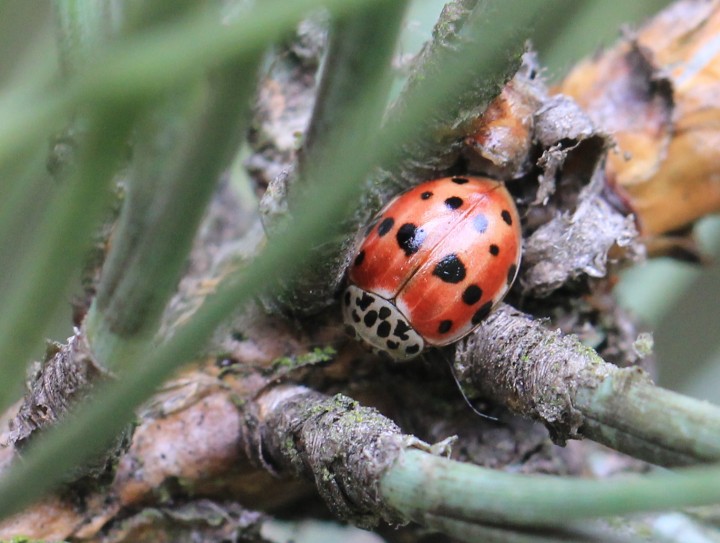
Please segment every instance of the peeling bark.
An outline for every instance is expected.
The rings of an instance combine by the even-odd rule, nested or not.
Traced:
[[[563,212],[538,228],[526,241],[523,256],[524,273],[520,276],[523,293],[541,297],[546,296],[559,288],[582,279],[607,277],[608,273],[608,260],[621,261],[640,260],[644,254],[643,248],[636,243],[637,233],[633,218],[617,212],[603,196],[604,176],[601,169],[594,174],[594,180],[580,193],[576,207],[572,212]]]
[[[19,453],[31,445],[34,436],[51,427],[70,414],[75,407],[92,396],[94,387],[113,377],[104,369],[97,365],[91,353],[85,336],[77,329],[75,335],[71,336],[66,344],[49,344],[44,363],[34,365],[34,370],[28,385],[28,391],[23,400],[16,415],[9,423],[10,431],[3,445],[14,447]],[[95,480],[106,481],[113,476],[113,472],[117,459],[129,445],[130,429],[114,439],[109,448],[110,454],[99,454],[85,464],[66,476],[67,481],[74,481],[88,479],[90,484]]]
[[[485,397],[509,407],[516,412],[542,422],[546,425],[556,443],[563,444],[569,439],[581,438],[580,428],[585,421],[573,402],[579,388],[594,388],[613,371],[595,352],[582,346],[576,338],[549,331],[541,324],[507,306],[501,306],[475,332],[457,344],[454,364],[460,380],[468,380]]]
[[[339,395],[331,398],[302,387],[281,387],[273,389],[258,400],[252,411],[246,413],[247,454],[273,471],[289,472],[295,475],[313,479],[320,494],[332,512],[339,518],[361,527],[373,528],[381,520],[394,524],[404,523],[403,519],[392,509],[384,508],[379,492],[379,482],[383,473],[391,466],[408,442],[408,436],[404,436],[394,423],[371,408],[362,407],[351,399]]]
[[[307,128],[315,101],[317,73],[327,40],[327,22],[317,18],[304,20],[299,26],[297,34],[272,55],[269,70],[260,79],[249,141],[252,152],[245,162],[245,167],[255,180],[258,194],[262,196],[261,211],[267,226],[286,213],[286,197],[275,194],[285,188],[283,180],[294,166],[302,138]],[[277,204],[280,208],[274,209]]]

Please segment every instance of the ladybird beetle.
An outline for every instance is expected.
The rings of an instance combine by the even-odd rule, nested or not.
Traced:
[[[385,206],[372,222],[349,267],[347,288],[342,298],[343,316],[348,332],[378,353],[386,353],[394,360],[406,360],[416,356],[428,347],[443,346],[458,340],[473,330],[505,296],[516,277],[521,255],[521,230],[518,212],[511,196],[501,182],[481,177],[447,177],[423,183],[402,193]]]

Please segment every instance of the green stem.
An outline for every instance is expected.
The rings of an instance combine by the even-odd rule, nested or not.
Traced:
[[[429,528],[435,529],[450,536],[455,539],[472,543],[480,542],[487,543],[611,543],[630,543],[637,540],[628,536],[621,536],[618,530],[603,529],[586,520],[583,526],[567,526],[548,528],[508,526],[485,524],[454,519],[447,516],[427,514],[424,518],[424,525]]]
[[[635,476],[621,479],[600,481],[564,478],[550,476],[510,474],[445,459],[409,449],[386,473],[381,479],[381,491],[386,500],[408,518],[423,523],[426,516],[441,516],[471,522],[542,526],[556,526],[572,521],[601,516],[627,515],[640,512],[665,510],[696,505],[706,505],[720,503],[720,468],[697,468],[675,473],[657,473],[641,477]]]
[[[585,346],[574,336],[547,329],[544,323],[502,304],[474,333],[460,341],[455,348],[455,368],[460,380],[471,384],[486,398],[507,406],[516,413],[545,423],[556,441],[562,444],[568,439],[588,437],[632,456],[665,466],[675,466],[720,460],[720,407],[686,397],[655,386],[644,372],[637,368],[621,369],[604,361],[595,351]]]
[[[145,124],[136,141],[136,151],[131,169],[127,199],[115,236],[116,240],[105,264],[94,311],[90,320],[103,319],[104,323],[88,322],[89,329],[104,329],[107,333],[127,339],[154,333],[166,303],[175,290],[199,223],[221,172],[227,167],[239,144],[245,125],[258,59],[254,58],[225,66],[221,72],[213,74],[198,107],[194,96],[172,97]],[[112,366],[110,353],[103,356],[98,353],[99,360]],[[100,334],[90,338],[94,346],[99,342]],[[188,97],[192,113],[188,115]]]
[[[49,208],[38,228],[38,235],[30,246],[25,248],[24,258],[18,269],[18,276],[21,280],[14,283],[3,303],[4,310],[0,315],[0,373],[6,383],[20,383],[28,353],[42,341],[42,334],[76,273],[83,256],[90,245],[91,233],[105,210],[111,196],[110,181],[120,160],[124,142],[128,135],[133,116],[124,111],[116,110],[99,113],[91,119],[83,154],[84,159],[73,177],[69,179]],[[12,399],[13,388],[3,386],[0,390],[0,407],[4,408]]]
[[[3,273],[6,280],[13,273],[5,263],[12,262],[23,252],[22,243],[27,232],[23,232],[25,224],[23,218],[33,216],[31,210],[44,207],[48,203],[43,199],[53,193],[45,165],[47,157],[47,148],[37,148],[32,152],[21,154],[18,159],[0,170],[0,179],[12,179],[12,183],[3,183],[0,187],[0,262],[3,262]]]
[[[102,45],[107,43],[119,34],[122,26],[124,11],[117,0],[98,0],[91,2],[83,0],[55,0],[53,4],[55,19],[55,24],[61,67],[66,75],[74,72],[85,67],[100,50]]]
[[[655,386],[643,373],[632,369],[616,370],[604,379],[598,387],[578,389],[575,399],[575,406],[584,414],[583,434],[589,438],[631,455],[659,465],[673,466],[720,461],[720,407]]]
[[[217,18],[204,12],[121,40],[116,40],[101,51],[92,65],[67,82],[52,86],[53,74],[48,73],[44,81],[48,87],[25,92],[20,96],[0,96],[0,163],[7,161],[15,153],[47,135],[49,125],[58,124],[79,105],[91,103],[118,104],[143,100],[194,79],[209,68],[243,55],[247,58],[257,55],[281,33],[292,27],[300,17],[321,5],[339,15],[352,13],[361,6],[373,4],[381,0],[293,0],[293,2],[260,2],[239,21],[223,26],[217,25]]]

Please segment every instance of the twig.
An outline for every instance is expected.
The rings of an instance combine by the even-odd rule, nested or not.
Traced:
[[[612,481],[596,481],[537,475],[530,476],[498,472],[433,456],[419,450],[409,450],[404,453],[383,476],[380,486],[382,496],[407,517],[421,522],[426,515],[438,515],[471,522],[521,526],[549,526],[566,525],[570,521],[593,517],[630,514],[642,511],[660,511],[689,505],[712,504],[720,500],[720,472],[717,468],[689,469],[684,473],[663,473]]]
[[[472,384],[485,397],[509,407],[516,412],[544,423],[557,443],[564,443],[567,439],[589,437],[635,457],[662,465],[673,466],[720,460],[720,408],[656,387],[640,368],[619,368],[605,362],[590,348],[583,345],[573,336],[564,336],[558,331],[548,330],[545,325],[507,306],[501,306],[476,332],[457,345],[455,365],[459,378]]]
[[[396,522],[414,520],[423,524],[439,517],[499,528],[524,526],[549,527],[568,526],[575,537],[593,539],[592,530],[583,534],[582,527],[567,522],[594,517],[666,509],[689,504],[697,505],[715,503],[720,497],[720,487],[716,484],[720,474],[718,469],[696,469],[685,474],[658,474],[616,482],[506,473],[457,462],[435,455],[447,450],[447,445],[430,446],[400,432],[394,424],[373,409],[366,408],[340,395],[331,398],[299,386],[279,386],[261,395],[246,411],[246,449],[249,456],[272,470],[312,478],[326,502],[334,513],[361,526],[372,527],[381,519]]]
[[[385,506],[380,495],[378,485],[380,475],[392,465],[405,445],[405,438],[396,424],[373,409],[363,407],[348,398],[339,395],[331,398],[303,387],[290,386],[273,388],[246,411],[245,447],[248,456],[272,471],[287,472],[314,479],[320,493],[330,509],[341,519],[348,520],[361,527],[374,527],[381,520],[391,523],[399,523],[403,521],[392,508]]]
[[[628,368],[615,371],[600,382],[596,388],[582,387],[576,391],[575,404],[584,417],[582,431],[583,435],[625,453],[665,466],[691,465],[700,462],[716,462],[720,460],[720,407],[655,386],[644,372]]]
[[[629,530],[624,526],[620,527],[611,525],[603,526],[599,522],[585,521],[581,526],[579,523],[551,528],[532,527],[526,530],[520,527],[506,527],[452,519],[445,516],[428,514],[424,517],[425,526],[436,529],[456,539],[470,543],[481,541],[485,543],[624,543],[638,542],[636,529],[632,536],[628,534]],[[637,527],[647,530],[647,526],[641,525]]]
[[[390,419],[341,395],[330,397],[297,385],[282,385],[263,390],[239,410],[236,395],[258,379],[220,381],[195,369],[149,403],[131,450],[120,461],[120,474],[109,488],[97,489],[86,497],[87,508],[79,513],[71,498],[55,497],[49,504],[59,516],[56,537],[93,536],[103,523],[112,534],[141,525],[151,529],[176,515],[192,524],[214,516],[199,513],[198,503],[169,509],[162,505],[177,479],[185,481],[180,495],[218,492],[222,497],[235,496],[263,507],[308,495],[296,482],[271,477],[248,466],[248,459],[283,476],[289,474],[313,481],[333,512],[367,527],[387,519],[397,524],[414,520],[430,528],[446,530],[462,540],[473,541],[480,535],[527,543],[541,543],[554,536],[568,541],[623,541],[624,530],[649,532],[651,526],[638,522],[610,518],[607,523],[583,520],[594,516],[711,503],[720,498],[717,469],[629,478],[623,481],[598,481],[500,472],[434,456],[447,451],[447,444],[430,446],[402,433]],[[32,509],[0,527],[0,538],[22,527],[27,535],[36,517]],[[143,505],[151,518],[146,524],[139,514],[127,525],[127,513]],[[173,455],[167,455],[166,442],[174,437]],[[232,517],[216,528],[232,527]],[[211,511],[223,515],[223,509],[211,504]],[[154,507],[159,507],[157,521],[152,521]]]

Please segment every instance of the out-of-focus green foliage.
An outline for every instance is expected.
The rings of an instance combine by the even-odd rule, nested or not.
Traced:
[[[13,300],[32,300],[33,305],[25,310],[44,319],[27,337],[37,337],[38,345],[22,345],[29,354],[40,353],[43,333],[62,340],[70,332],[68,299],[70,282],[82,262],[55,269],[48,257],[32,252],[53,242],[58,259],[79,253],[80,237],[88,234],[90,218],[82,216],[94,203],[91,192],[70,192],[43,171],[49,140],[58,127],[58,110],[70,120],[74,105],[52,102],[56,98],[72,101],[55,75],[44,80],[37,74],[52,74],[57,64],[49,2],[28,2],[24,0],[0,0],[0,131],[15,110],[3,107],[16,102],[31,111],[50,112],[36,117],[47,120],[47,126],[32,124],[31,129],[43,134],[41,139],[28,137],[33,143],[17,147],[17,152],[0,149],[0,155],[7,159],[0,163],[0,257],[0,305],[5,310],[4,322],[22,318],[21,310],[12,305]],[[661,360],[667,352],[660,376],[672,376],[674,364],[682,377],[671,382],[688,384],[688,389],[702,395],[717,394],[717,388],[707,384],[720,382],[720,375],[701,362],[717,360],[720,342],[716,329],[719,273],[708,274],[674,263],[668,272],[654,266],[632,271],[618,291],[625,301],[660,326],[656,339]],[[648,0],[629,2],[597,0],[585,2],[576,22],[543,44],[539,58],[548,65],[547,76],[556,77],[574,60],[613,40],[621,23],[633,23],[666,4],[666,0]],[[136,389],[124,399],[118,394],[108,394],[107,401],[128,407],[141,399],[174,363],[173,356],[180,358],[197,348],[212,327],[209,323],[166,350],[149,351],[150,361],[165,365],[135,368]],[[432,0],[417,0],[409,14],[400,53],[413,54],[429,34],[443,3]],[[259,262],[249,275],[247,292],[231,291],[240,299],[248,299],[250,289],[261,287],[262,278],[281,257],[280,248]],[[56,273],[62,277],[49,289],[54,295],[43,312],[42,299],[17,295],[34,287],[36,278]],[[229,304],[218,299],[204,315],[212,322],[229,312]],[[274,23],[273,32],[292,26],[280,8],[274,21],[270,9],[264,23]],[[82,441],[84,428],[76,424],[64,438],[67,449]],[[54,208],[66,220],[56,229],[40,226]],[[708,248],[717,246],[720,228],[710,226],[702,243]],[[126,91],[151,92],[145,81],[124,81]],[[157,53],[173,60],[173,49],[152,50],[157,41],[147,41],[147,54]],[[249,45],[260,49],[271,41],[254,28],[256,42]],[[27,360],[0,360],[15,367],[18,378]],[[19,380],[3,374],[0,387],[15,386]],[[182,82],[184,73],[173,74],[171,67],[160,84],[165,85],[175,76]],[[82,195],[71,205],[63,206],[62,197]],[[54,241],[43,233],[58,234],[64,227],[65,237]],[[369,165],[359,162],[353,166],[358,176]],[[298,234],[287,243],[291,255],[294,242],[303,242]],[[319,224],[307,219],[308,237]],[[5,488],[23,488],[18,478]],[[53,474],[40,471],[34,476],[40,480]],[[6,399],[18,390],[3,388]],[[136,55],[138,64],[149,61],[144,55]],[[231,57],[234,51],[218,48],[219,52]],[[685,363],[688,359],[697,363],[691,371]],[[35,274],[22,272],[34,263]],[[100,119],[120,122],[110,114]],[[64,458],[58,457],[57,466],[65,466]],[[363,0],[355,0],[347,6],[361,5]],[[192,41],[192,47],[202,48],[204,44]],[[112,423],[108,415],[98,422]],[[96,171],[107,174],[100,164]],[[84,98],[92,99],[92,88]],[[32,477],[29,468],[22,476]],[[36,93],[37,103],[28,99]],[[77,223],[79,231],[70,228]]]

